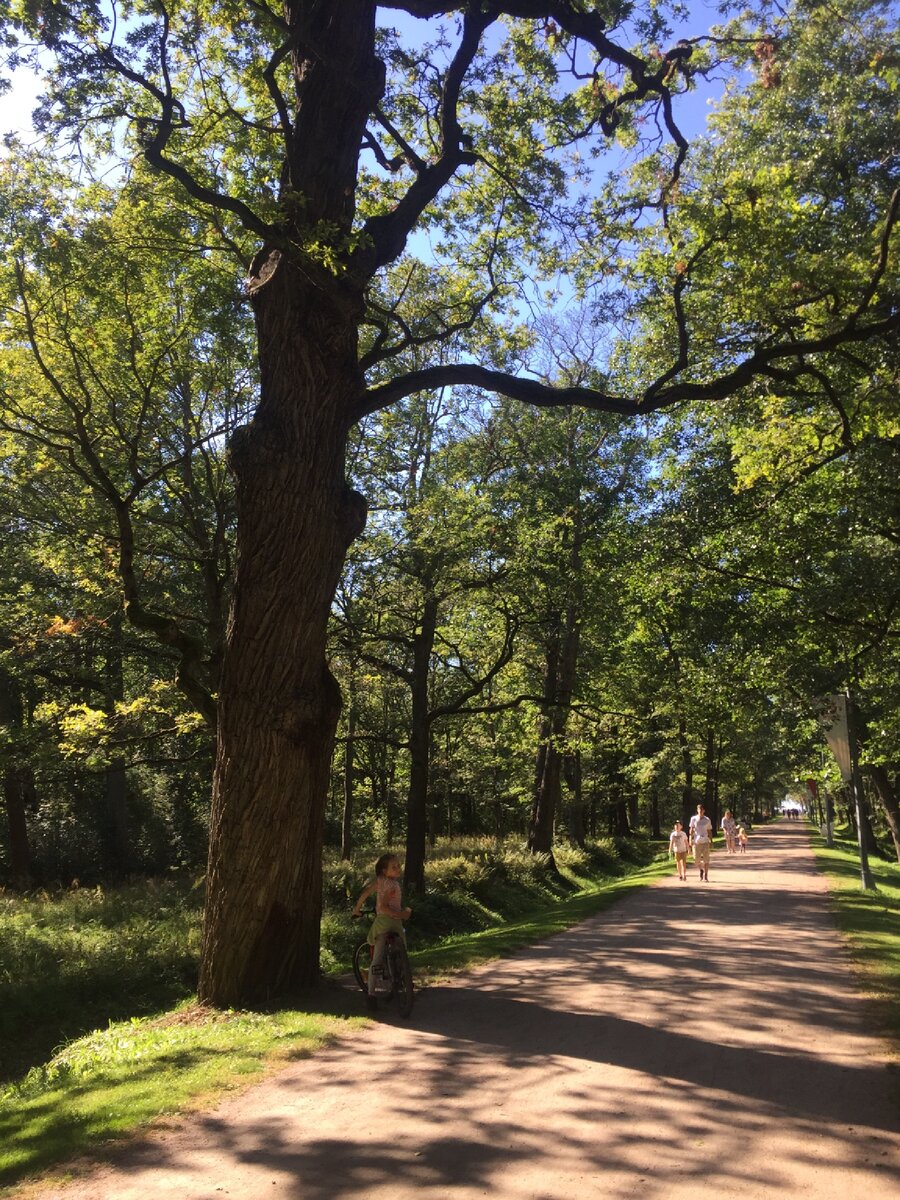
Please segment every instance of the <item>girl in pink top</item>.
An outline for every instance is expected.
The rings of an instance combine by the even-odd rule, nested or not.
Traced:
[[[393,854],[384,854],[375,863],[375,880],[367,885],[357,900],[352,913],[357,917],[361,916],[361,906],[374,891],[376,895],[376,915],[368,934],[368,943],[373,947],[373,951],[368,981],[369,995],[374,996],[379,989],[378,985],[382,979],[382,966],[388,934],[393,933],[403,937],[404,933],[402,922],[410,917],[412,910],[408,907],[402,907],[401,890],[399,881],[402,871],[399,858]]]

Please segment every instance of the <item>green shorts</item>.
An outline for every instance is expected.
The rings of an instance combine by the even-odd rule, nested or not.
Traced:
[[[367,940],[369,945],[374,945],[377,938],[382,935],[390,933],[394,933],[404,937],[404,932],[402,922],[398,919],[393,918],[383,915],[377,915],[374,920],[368,934]]]

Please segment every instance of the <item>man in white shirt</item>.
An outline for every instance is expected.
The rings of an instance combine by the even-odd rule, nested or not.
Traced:
[[[713,832],[712,822],[705,814],[705,809],[703,805],[699,804],[695,815],[691,817],[689,831],[690,840],[693,847],[694,860],[699,869],[701,881],[708,881],[708,873]]]

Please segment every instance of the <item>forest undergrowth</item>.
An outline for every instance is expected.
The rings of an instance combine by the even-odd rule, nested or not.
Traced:
[[[159,1118],[206,1104],[222,1093],[255,1081],[274,1066],[306,1054],[364,1021],[359,993],[343,985],[280,999],[266,1011],[215,1011],[194,1003],[202,895],[201,883],[174,879],[134,882],[115,888],[73,888],[24,896],[0,893],[0,1040],[4,1065],[0,1080],[0,1190]],[[409,941],[419,981],[507,952],[573,924],[647,882],[662,869],[662,844],[636,838],[590,842],[584,849],[558,847],[555,862],[526,852],[513,840],[466,839],[438,843],[431,851],[428,892],[415,898]],[[348,864],[329,854],[325,865],[322,963],[327,977],[346,973],[362,928],[350,918],[351,904],[369,876],[376,852],[368,847]]]
[[[202,881],[174,877],[129,882],[115,887],[69,887],[23,895],[0,891],[0,1083],[13,1081],[62,1052],[67,1043],[115,1022],[162,1013],[193,997],[196,985],[203,895]],[[543,856],[529,854],[516,839],[469,838],[440,841],[432,848],[426,893],[415,898],[409,941],[413,949],[439,945],[443,940],[502,926],[648,863],[660,848],[645,839],[599,839],[582,849],[563,845],[556,849],[556,871]],[[363,847],[346,863],[330,850],[325,861],[321,964],[326,975],[347,972],[361,929],[350,917],[351,905],[369,877],[378,849]]]

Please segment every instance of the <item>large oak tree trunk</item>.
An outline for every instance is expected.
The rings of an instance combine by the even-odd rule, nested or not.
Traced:
[[[221,682],[217,751],[211,816],[209,872],[199,999],[223,1006],[257,1001],[285,988],[312,984],[318,977],[324,807],[341,695],[325,659],[327,619],[348,546],[365,524],[365,503],[345,483],[345,446],[353,409],[364,389],[358,365],[357,325],[363,313],[363,282],[333,274],[295,249],[324,236],[339,240],[352,227],[359,149],[367,116],[383,90],[384,72],[374,53],[374,2],[346,0],[339,5],[287,1],[284,14],[295,31],[292,62],[297,101],[292,131],[293,155],[285,180],[284,210],[292,215],[281,247],[265,246],[250,268],[260,367],[260,401],[252,423],[235,435],[230,452],[238,505],[237,561]]]
[[[239,519],[235,588],[222,677],[218,744],[210,835],[210,868],[200,997],[219,1004],[232,1004],[267,995],[286,986],[308,984],[317,978],[324,804],[341,699],[325,658],[328,614],[348,545],[362,528],[365,504],[345,484],[344,459],[348,404],[355,396],[355,340],[313,305],[299,306],[303,291],[285,270],[289,283],[257,307],[261,346],[277,344],[281,353],[264,368],[263,399],[253,421],[234,448],[232,456],[238,491]]]
[[[355,328],[325,310],[290,267],[282,264],[261,294],[257,314],[263,369],[262,400],[252,423],[235,442],[232,452],[239,511],[235,588],[222,677],[218,741],[210,835],[210,868],[200,997],[227,1005],[267,996],[285,986],[310,984],[317,978],[324,804],[341,699],[325,658],[328,614],[347,548],[364,524],[364,502],[345,483],[344,462],[348,407],[357,395]],[[279,354],[264,354],[264,347],[278,346]]]

